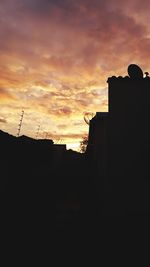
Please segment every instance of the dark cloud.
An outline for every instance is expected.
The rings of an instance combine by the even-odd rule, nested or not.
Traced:
[[[1,3],[2,8],[0,12],[1,18],[1,32],[0,36],[1,40],[0,49],[2,51],[9,52],[13,55],[22,58],[30,64],[37,63],[37,59],[42,64],[46,65],[60,72],[75,73],[77,69],[91,73],[92,69],[99,63],[103,69],[107,65],[116,69],[121,62],[116,63],[116,54],[129,54],[135,47],[139,54],[141,53],[140,48],[140,40],[146,41],[144,37],[147,30],[146,26],[139,23],[133,16],[135,12],[140,10],[140,2],[134,1],[130,4],[129,0],[120,2],[116,0],[108,1],[99,1],[95,0],[91,1],[74,1],[70,0],[58,1],[39,0],[13,1],[7,0]],[[124,12],[125,6],[134,7],[133,14]],[[43,52],[50,55],[46,58],[42,58]],[[145,9],[148,8],[145,1]]]
[[[3,118],[0,118],[0,123],[7,123],[7,120]]]
[[[55,110],[55,114],[58,116],[67,116],[71,114],[72,112],[71,108],[67,107],[60,107],[59,109]]]

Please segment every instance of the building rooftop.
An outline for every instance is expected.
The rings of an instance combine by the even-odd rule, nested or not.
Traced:
[[[96,112],[96,117],[100,117],[99,118],[103,117],[107,117],[108,116],[108,112]]]

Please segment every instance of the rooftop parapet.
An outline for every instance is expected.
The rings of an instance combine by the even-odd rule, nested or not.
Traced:
[[[127,82],[131,81],[136,82],[142,81],[149,82],[150,81],[150,77],[148,76],[138,79],[133,79],[128,76],[123,77],[121,76],[116,77],[118,76],[111,76],[113,77],[109,77],[107,81],[108,83],[112,81],[115,82],[115,81],[118,82],[118,81],[121,82]]]
[[[149,73],[147,72],[145,72],[145,78],[142,70],[138,65],[134,64],[130,64],[132,65],[129,65],[127,70],[128,72],[128,76],[123,77],[121,76],[116,77],[116,76],[109,77],[107,81],[108,83],[113,81],[113,82],[117,81],[116,82],[120,81],[122,82],[126,82],[130,81],[137,82],[143,81],[148,82],[150,81]]]

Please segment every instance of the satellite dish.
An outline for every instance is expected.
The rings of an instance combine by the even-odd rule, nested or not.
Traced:
[[[142,70],[138,65],[134,64],[130,64],[128,67],[128,73],[130,77],[130,78],[135,79],[143,78],[143,71]]]
[[[85,123],[89,125],[90,124],[90,120],[94,117],[94,113],[92,113],[88,112],[84,114],[84,121],[87,122]]]

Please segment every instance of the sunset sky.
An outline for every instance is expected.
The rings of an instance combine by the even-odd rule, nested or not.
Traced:
[[[146,0],[27,0],[0,0],[0,129],[16,136],[22,108],[24,111],[24,115],[21,133],[35,138],[38,127],[40,124],[39,138],[43,138],[47,137],[54,140],[55,143],[66,143],[68,148],[76,149],[83,136],[88,133],[88,125],[84,122],[83,117],[85,112],[93,112],[107,111],[107,78],[113,75],[127,75],[127,66],[132,63],[138,64],[144,71],[150,71],[150,1]]]

